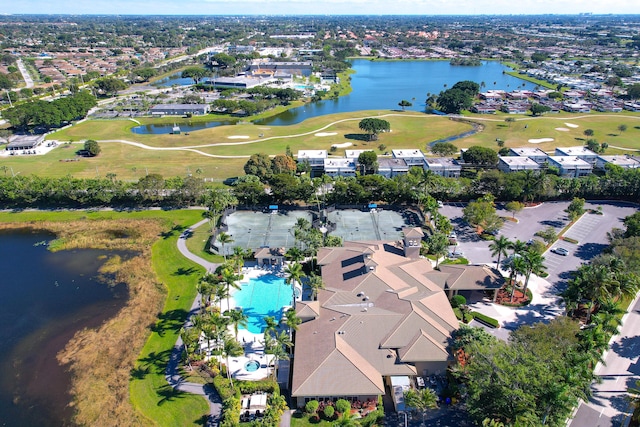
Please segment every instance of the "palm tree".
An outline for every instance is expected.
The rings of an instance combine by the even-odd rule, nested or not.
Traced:
[[[341,415],[337,420],[333,422],[332,427],[360,427],[361,423],[358,420],[358,414],[351,414],[350,412],[346,412]]]
[[[263,320],[265,324],[264,334],[267,335],[271,332],[275,332],[278,326],[278,321],[272,316],[264,316]]]
[[[285,268],[286,280],[285,280],[287,284],[291,285],[292,289],[292,297],[293,302],[292,303],[293,307],[295,307],[296,298],[295,291],[296,287],[295,286],[305,275],[303,271],[302,265],[296,262],[290,264]]]
[[[248,324],[248,316],[242,312],[242,308],[236,308],[236,309],[225,311],[223,314],[228,317],[229,321],[233,326],[236,340],[238,339],[238,333],[239,327],[247,328]]]
[[[635,387],[628,387],[629,398],[631,405],[634,409],[632,417],[633,421],[640,421],[640,381],[635,381]]]
[[[273,338],[275,343],[280,346],[286,349],[287,351],[291,349],[293,345],[293,341],[292,343],[291,338],[285,331],[280,331],[280,332],[276,334]]]
[[[619,328],[622,324],[621,316],[625,314],[625,310],[620,307],[619,303],[610,299],[601,302],[598,308],[598,312],[592,317],[592,324],[594,324],[601,327],[604,332],[611,335],[616,334]]]
[[[318,291],[321,289],[324,289],[324,284],[322,280],[322,277],[317,275],[313,273],[311,273],[308,277],[308,283],[309,287],[311,290],[311,299],[315,301],[317,298]]]
[[[521,255],[527,250],[527,246],[525,242],[519,240],[515,240],[517,241],[511,243],[510,249],[512,250],[512,254],[515,256],[516,255]]]
[[[231,261],[234,266],[235,267],[238,274],[240,274],[243,266],[244,266],[244,263],[245,257],[249,251],[245,252],[243,248],[239,246],[235,246],[233,249],[232,261]]]
[[[426,388],[418,391],[411,389],[404,392],[404,401],[406,406],[416,409],[421,413],[422,420],[424,423],[424,415],[426,410],[429,409],[436,408],[438,397],[434,390]]]
[[[199,336],[200,336],[199,331],[195,328],[187,328],[183,327],[180,331],[180,336],[182,340],[184,347],[186,355],[188,365],[192,370],[191,362],[193,354],[198,350]]]
[[[221,232],[217,237],[218,242],[221,244],[221,248],[225,262],[226,262],[226,257],[225,244],[231,243],[234,242],[234,241],[230,235],[225,232]]]
[[[228,285],[225,283],[218,283],[214,290],[215,299],[218,301],[219,305],[219,312],[222,312],[222,301],[230,296],[229,293]]]
[[[226,285],[227,295],[227,310],[231,309],[230,308],[229,299],[230,291],[232,287],[238,290],[242,288],[238,283],[242,276],[235,274],[234,270],[229,266],[225,266],[227,267],[222,268],[221,272],[222,280]]]
[[[289,329],[291,335],[293,338],[293,331],[297,331],[298,327],[301,323],[301,319],[296,315],[295,309],[291,308],[285,312],[285,323],[286,325]]]
[[[526,264],[524,258],[517,256],[519,257],[512,257],[508,264],[510,272],[509,281],[511,288],[510,302],[513,302],[516,286],[517,288],[517,275],[526,272]]]
[[[244,354],[244,350],[242,346],[232,337],[226,336],[223,341],[222,352],[221,356],[226,359],[227,374],[232,390],[234,386],[231,376],[229,360],[230,357],[235,357],[240,356]]]
[[[488,246],[491,251],[491,256],[498,256],[497,263],[496,265],[499,266],[500,264],[501,257],[507,255],[507,251],[511,246],[511,241],[504,236],[500,235]]]
[[[204,301],[205,308],[209,306],[211,302],[211,297],[214,293],[218,282],[216,276],[210,273],[206,273],[206,274],[202,276],[198,284],[198,292],[202,297]]]
[[[278,363],[279,360],[289,360],[289,355],[282,345],[275,344],[270,348],[270,353],[274,359],[274,369],[273,371],[274,379],[277,379],[277,375]]]
[[[525,298],[528,287],[528,285],[531,274],[539,275],[541,273],[545,270],[544,262],[544,258],[538,251],[531,249],[524,252],[524,256],[525,266],[526,264],[525,273],[525,281],[523,291]]]

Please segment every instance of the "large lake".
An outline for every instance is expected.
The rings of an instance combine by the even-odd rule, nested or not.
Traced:
[[[337,99],[311,103],[256,122],[265,125],[291,125],[313,117],[336,113],[379,109],[384,110],[399,109],[398,103],[404,99],[414,104],[406,110],[424,111],[427,93],[437,94],[460,81],[467,80],[473,81],[481,85],[481,90],[498,89],[509,91],[519,89],[534,89],[536,85],[506,74],[511,69],[496,61],[484,61],[481,66],[453,66],[447,61],[374,61],[363,59],[352,60],[352,67],[356,73],[351,75],[352,93]],[[147,128],[142,126],[134,128],[134,133],[166,133],[170,131],[171,125],[167,125],[161,130]],[[167,80],[164,84],[193,84],[192,79],[180,79],[178,74],[175,78]]]
[[[70,377],[67,368],[58,364],[56,355],[78,330],[99,326],[104,320],[113,316],[126,302],[128,295],[125,286],[110,287],[96,280],[98,269],[113,252],[93,250],[77,250],[52,253],[47,250],[46,243],[54,237],[49,233],[24,231],[0,232],[0,269],[2,273],[0,284],[0,409],[0,426],[62,426],[71,425],[72,410],[68,405],[72,399],[69,393]]]

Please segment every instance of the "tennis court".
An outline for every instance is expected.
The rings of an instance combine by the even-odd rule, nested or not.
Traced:
[[[225,252],[232,253],[233,247],[238,246],[244,248],[257,249],[261,247],[271,247],[275,248],[280,247],[289,248],[293,246],[295,241],[292,230],[299,218],[304,218],[312,223],[312,216],[310,212],[302,210],[292,210],[290,211],[278,211],[278,213],[269,213],[250,211],[237,211],[229,215],[226,220],[228,228],[227,234],[232,235],[233,243],[225,245]],[[215,246],[220,247],[220,244],[216,241]]]
[[[336,230],[329,234],[340,237],[345,241],[360,241],[383,240],[388,241],[401,239],[402,233],[402,228],[415,225],[414,218],[410,215],[390,210],[385,210],[375,209],[371,211],[365,211],[353,209],[348,209],[344,210],[336,210],[328,214],[328,220],[336,224]]]

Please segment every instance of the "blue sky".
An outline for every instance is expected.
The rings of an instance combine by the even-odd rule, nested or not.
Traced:
[[[237,15],[265,14],[284,15],[313,14],[326,14],[330,15],[351,14],[355,15],[368,14],[470,15],[483,14],[572,14],[583,13],[606,14],[640,14],[640,0],[467,0],[249,0],[80,0],[1,0],[0,13],[46,14],[173,14],[214,15],[232,14]]]

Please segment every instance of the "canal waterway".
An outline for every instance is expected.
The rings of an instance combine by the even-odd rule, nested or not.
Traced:
[[[47,244],[55,237],[47,233],[23,230],[0,233],[0,267],[2,274],[0,281],[0,396],[1,426],[64,426],[73,425],[71,421],[73,411],[69,404],[72,398],[69,392],[71,379],[67,367],[58,364],[56,355],[79,330],[98,326],[118,312],[124,305],[128,297],[127,288],[123,285],[111,287],[97,280],[98,270],[110,256],[125,254],[90,249],[53,252],[47,251]]]
[[[400,109],[398,103],[404,99],[413,104],[405,110],[414,111],[424,111],[426,98],[430,94],[436,95],[460,81],[469,80],[481,84],[481,91],[496,89],[508,91],[523,89],[533,90],[536,85],[505,73],[512,70],[498,61],[483,61],[481,66],[453,66],[447,61],[373,61],[365,59],[352,60],[352,67],[356,73],[351,75],[352,93],[333,100],[328,100],[311,103],[285,111],[277,115],[256,121],[255,124],[279,126],[295,124],[310,118],[324,115],[365,110],[385,110]],[[172,125],[159,129],[142,126],[134,128],[134,133],[170,133]],[[181,79],[178,73],[164,83],[169,86],[176,84],[193,84],[192,79]],[[227,123],[213,121],[206,124],[216,126]]]

